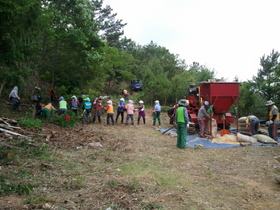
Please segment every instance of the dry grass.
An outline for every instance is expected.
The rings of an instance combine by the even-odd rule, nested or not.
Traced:
[[[46,125],[42,134],[47,134],[53,130],[57,131],[57,135],[48,142],[50,154],[47,159],[40,160],[19,160],[19,165],[2,166],[2,172],[9,176],[19,172],[23,165],[28,174],[25,181],[33,183],[35,187],[34,191],[28,196],[2,196],[0,203],[1,209],[18,209],[22,208],[49,209],[104,209],[108,208],[122,210],[150,209],[181,210],[191,209],[196,210],[225,209],[267,209],[272,210],[280,209],[280,196],[279,185],[274,179],[276,172],[273,168],[279,164],[273,157],[279,155],[279,147],[263,146],[257,146],[234,148],[202,149],[176,149],[176,138],[163,135],[152,126],[151,115],[148,114],[147,124],[132,127],[120,124],[113,126],[93,124],[83,126],[81,125],[73,129],[57,127]],[[100,142],[103,147],[89,147],[89,142]],[[168,127],[168,120],[163,113],[163,127]],[[42,167],[42,163],[51,164],[51,168]],[[76,148],[83,145],[82,149]]]

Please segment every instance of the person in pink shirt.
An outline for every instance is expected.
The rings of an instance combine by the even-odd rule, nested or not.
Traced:
[[[135,110],[134,105],[132,100],[129,100],[129,103],[125,106],[127,107],[125,107],[127,111],[126,124],[127,126],[128,124],[129,119],[131,119],[131,122],[133,126],[134,124],[134,112]]]

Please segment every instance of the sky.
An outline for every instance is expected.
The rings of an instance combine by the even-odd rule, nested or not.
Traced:
[[[158,45],[164,47],[169,50],[172,54],[179,55],[179,59],[185,60],[186,64],[191,65],[194,61],[206,66],[210,69],[215,71],[217,80],[223,78],[230,82],[236,77],[241,81],[251,80],[253,76],[257,76],[258,70],[262,68],[260,65],[260,58],[271,54],[272,50],[280,52],[280,35],[279,18],[280,0],[143,0],[139,1],[133,0],[103,0],[103,6],[110,5],[113,10],[113,13],[117,13],[116,19],[120,19],[127,24],[124,28],[124,36],[143,46],[148,44],[152,41]]]

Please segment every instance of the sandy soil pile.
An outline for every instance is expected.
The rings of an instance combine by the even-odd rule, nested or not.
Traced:
[[[237,137],[234,135],[226,134],[222,136],[219,134],[217,134],[215,138],[211,141],[213,142],[218,143],[236,144],[239,144],[238,140],[237,142]]]

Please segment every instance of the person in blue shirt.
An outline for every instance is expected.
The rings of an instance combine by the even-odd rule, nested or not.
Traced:
[[[161,110],[161,106],[159,101],[157,100],[153,103],[155,103],[153,113],[153,125],[154,127],[157,120],[158,120],[159,127],[161,124],[160,116]]]
[[[83,112],[83,122],[91,123],[90,122],[91,118],[91,114],[92,104],[90,101],[90,98],[88,97],[84,99],[85,103],[84,101],[83,107],[84,111]]]
[[[119,104],[118,102],[117,114],[115,122],[117,123],[119,116],[120,114],[121,116],[121,123],[123,123],[124,118],[124,114],[126,103],[124,102],[124,98],[121,98]]]

